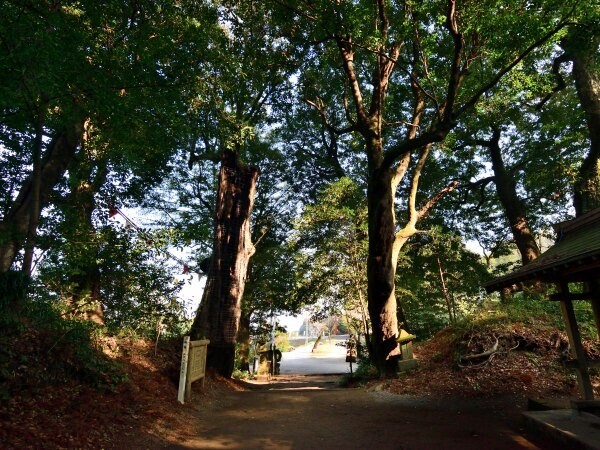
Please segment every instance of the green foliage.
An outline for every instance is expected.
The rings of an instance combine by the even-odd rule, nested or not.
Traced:
[[[535,293],[517,292],[510,301],[500,301],[498,297],[494,296],[485,297],[478,307],[472,314],[464,316],[452,327],[453,335],[460,337],[474,329],[484,331],[501,325],[518,323],[540,329],[546,328],[550,331],[556,329],[564,331],[565,327],[558,302],[547,301],[547,293]],[[590,302],[576,302],[575,309],[579,329],[584,340],[597,340],[597,331]]]
[[[479,256],[466,249],[460,237],[450,231],[433,226],[430,231],[417,237],[403,249],[399,258],[397,277],[397,297],[402,306],[408,322],[409,329],[421,339],[426,339],[444,327],[462,317],[468,316],[480,306],[482,301],[481,284],[489,278],[487,271]],[[444,294],[444,282],[447,290]]]
[[[537,299],[530,299],[519,296],[508,302],[500,302],[497,297],[487,297],[473,314],[464,317],[459,320],[453,328],[457,334],[461,334],[474,327],[484,331],[487,328],[492,328],[500,324],[506,324],[518,322],[525,324],[545,324],[558,327],[562,324],[560,313],[557,309],[557,305],[554,303]]]
[[[379,378],[379,374],[375,365],[368,359],[360,359],[359,364],[353,364],[353,374],[348,373],[343,376],[341,384],[347,387],[356,386],[360,386],[367,383],[372,380]]]
[[[224,30],[218,25],[216,9],[213,5],[191,1],[158,4],[152,1],[127,2],[109,1],[100,3],[86,0],[52,5],[39,2],[30,5],[2,1],[4,19],[0,25],[0,140],[0,156],[2,183],[0,207],[4,220],[19,194],[32,195],[22,184],[31,169],[36,142],[40,142],[43,164],[59,167],[67,166],[69,178],[61,181],[58,194],[51,192],[53,186],[46,186],[40,210],[48,200],[55,205],[73,194],[83,182],[92,184],[91,196],[101,193],[95,200],[108,203],[126,202],[133,198],[138,200],[170,170],[169,160],[175,152],[189,145],[189,136],[204,122],[198,113],[198,104],[212,104],[211,60],[224,35]],[[83,127],[84,134],[73,159],[50,153],[52,138],[67,136],[76,143]],[[79,199],[69,205],[85,208]]]
[[[294,262],[297,250],[288,244],[294,212],[298,204],[295,195],[282,181],[282,176],[288,166],[282,155],[272,155],[273,149],[266,144],[256,149],[254,157],[265,157],[260,164],[261,174],[258,182],[252,219],[252,238],[256,251],[250,260],[247,275],[247,279],[242,306],[243,314],[251,318],[251,335],[256,339],[267,340],[271,330],[271,317],[281,314],[293,314],[299,312],[303,304],[302,300],[293,295],[294,279]]]
[[[235,368],[232,374],[232,378],[240,380],[248,380],[252,378],[252,376],[250,372],[245,370],[241,370],[237,368]]]
[[[326,188],[320,195],[318,201],[306,207],[301,217],[297,220],[294,244],[301,250],[295,263],[297,273],[294,295],[304,299],[305,303],[317,305],[314,320],[322,320],[329,316],[341,316],[344,312],[355,313],[359,318],[362,313],[361,299],[366,298],[366,268],[367,236],[366,209],[364,195],[360,187],[347,178],[342,178]]]
[[[92,241],[84,242],[66,239],[60,248],[49,251],[40,268],[40,279],[49,291],[50,298],[65,311],[72,311],[79,305],[73,305],[71,293],[77,289],[78,273],[87,273],[90,258],[98,265],[101,302],[108,331],[112,333],[129,333],[138,336],[153,338],[160,330],[172,335],[179,335],[188,324],[185,315],[185,305],[176,297],[182,285],[173,279],[172,270],[169,266],[160,233],[155,234],[148,231],[139,233],[131,228],[115,228],[106,225],[88,238]],[[84,294],[79,301],[85,303],[90,297]]]
[[[36,298],[24,301],[19,317],[22,326],[16,331],[0,327],[0,381],[7,390],[3,395],[8,395],[26,386],[61,383],[67,380],[77,380],[100,390],[115,390],[126,378],[120,368],[119,364],[104,355],[98,343],[102,331],[90,322],[77,319],[67,319],[55,303]]]
[[[286,332],[278,332],[275,336],[275,344],[276,348],[280,350],[281,352],[285,352],[289,351],[290,347],[290,344],[288,340],[288,336]]]

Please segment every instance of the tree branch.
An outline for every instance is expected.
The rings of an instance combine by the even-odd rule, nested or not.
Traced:
[[[385,154],[382,163],[384,167],[391,167],[396,159],[400,157],[406,152],[411,152],[428,144],[442,141],[453,127],[455,119],[474,106],[481,96],[495,86],[505,74],[509,72],[532,52],[570,23],[564,20],[553,29],[534,42],[509,64],[502,69],[487,83],[480,88],[455,114],[447,107],[453,105],[453,101],[449,96],[458,94],[456,90],[460,81],[458,73],[454,73],[457,69],[457,61],[453,61],[453,73],[448,90],[448,97],[443,108],[444,120],[434,123],[427,132],[412,140],[406,140],[396,147]],[[449,0],[448,25],[455,41],[455,57],[462,49],[461,44],[457,43],[460,36],[456,28],[454,12],[454,0]]]
[[[309,14],[302,11],[298,8],[293,7],[287,4],[287,2],[280,0],[275,0],[275,4],[276,3],[291,11],[296,13],[307,19],[312,21],[316,21],[317,20],[316,16],[309,15]],[[309,5],[310,7],[310,2]]]
[[[348,87],[346,83],[344,83],[344,89],[343,102],[346,118],[346,120],[350,123],[352,128],[355,129],[356,125],[356,123],[352,117],[351,116],[348,103],[348,98],[347,87]]]
[[[342,56],[344,70],[346,74],[355,103],[357,114],[359,121],[359,126],[365,126],[368,122],[368,117],[365,111],[363,103],[363,99],[359,84],[354,67],[354,53],[352,49],[352,42],[349,37],[344,39],[340,38],[337,39],[337,44]]]
[[[389,168],[393,165],[396,160],[406,153],[410,153],[415,150],[419,149],[429,144],[442,141],[450,131],[451,127],[443,124],[438,124],[438,125],[424,133],[413,139],[407,139],[394,148],[388,150],[384,156],[382,166]]]
[[[553,29],[544,35],[528,47],[509,64],[502,69],[487,83],[483,86],[466,102],[463,105],[456,114],[457,118],[467,110],[474,106],[481,96],[495,86],[499,82],[501,78],[509,72],[522,61],[531,53],[546,42],[563,28],[569,24],[569,21],[563,20]]]
[[[454,180],[449,183],[446,187],[441,190],[433,197],[419,210],[418,215],[419,220],[425,216],[428,212],[442,197],[451,192],[460,184],[458,180]]]
[[[414,218],[418,220],[419,214],[417,214],[416,204],[416,200],[420,178],[431,148],[431,144],[430,144],[423,147],[417,163],[411,180],[408,199],[409,221],[413,221],[412,219]],[[416,225],[416,220],[414,222]]]
[[[483,352],[478,354],[462,356],[459,361],[469,361],[486,357],[490,357],[498,351],[499,343],[498,337],[495,336],[495,342],[493,346],[487,350]]]
[[[566,88],[566,84],[562,75],[560,72],[560,66],[564,63],[570,61],[570,56],[566,52],[554,59],[552,67],[552,72],[555,76],[557,80],[557,85],[536,105],[535,110],[540,111],[543,107],[550,99],[554,94]]]
[[[445,104],[442,108],[443,117],[442,121],[448,121],[452,115],[453,109],[458,95],[458,91],[463,75],[461,68],[461,64],[464,47],[463,35],[459,32],[456,17],[456,0],[448,0],[448,7],[446,17],[446,27],[450,33],[454,43],[454,52],[447,91]]]

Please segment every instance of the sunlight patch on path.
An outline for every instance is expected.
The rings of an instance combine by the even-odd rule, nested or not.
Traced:
[[[280,365],[280,371],[281,375],[297,374],[300,375],[323,374],[343,374],[350,373],[349,364],[345,362],[346,351],[345,347],[325,342],[318,347],[313,354],[312,349],[313,345],[311,344],[301,346],[290,352],[283,353],[282,359]]]

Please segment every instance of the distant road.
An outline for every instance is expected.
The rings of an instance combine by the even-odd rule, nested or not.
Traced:
[[[335,344],[348,338],[347,334],[345,336],[332,336],[331,342],[326,338],[324,338],[314,354],[311,351],[314,344],[302,345],[290,352],[283,352],[282,359],[280,365],[280,374],[312,375],[331,374],[344,374],[350,372],[349,364],[345,362],[346,352],[345,347]]]

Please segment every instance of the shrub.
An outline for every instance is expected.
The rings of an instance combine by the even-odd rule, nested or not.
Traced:
[[[39,299],[29,299],[24,302],[18,315],[19,328],[14,327],[9,334],[5,328],[0,329],[0,379],[5,385],[4,395],[12,391],[16,391],[25,386],[60,383],[70,379],[79,381],[100,390],[114,390],[118,384],[124,381],[125,377],[118,363],[107,357],[102,351],[99,344],[102,330],[96,325],[86,321],[65,318],[52,302]]]

